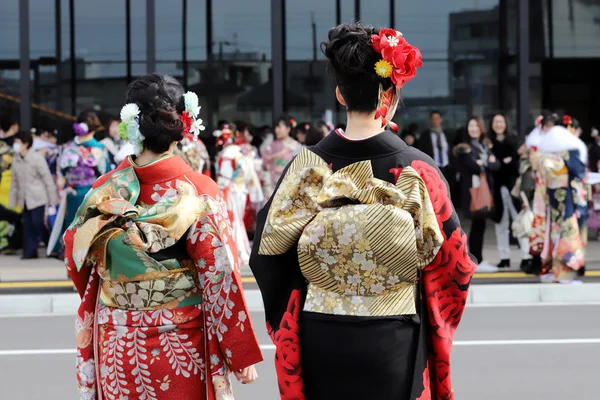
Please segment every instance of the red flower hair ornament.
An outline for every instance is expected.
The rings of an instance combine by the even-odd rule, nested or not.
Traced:
[[[232,134],[232,132],[228,124],[225,124],[222,129],[223,130],[218,130],[213,132],[213,136],[217,138],[216,143],[218,146],[222,147],[233,143]]]
[[[565,114],[563,117],[563,125],[567,126],[567,127],[571,125],[572,123],[572,117],[568,115]]]
[[[402,88],[404,84],[412,79],[416,76],[417,69],[423,66],[421,51],[415,47],[409,44],[400,32],[393,29],[385,28],[380,30],[378,35],[372,35],[372,45],[374,50],[383,57],[374,65],[376,74],[384,79],[390,78],[396,89]],[[383,91],[380,86],[379,106],[376,111],[375,118],[382,118],[382,127],[388,124],[387,117],[393,98],[393,90]],[[398,126],[390,121],[390,127],[397,131]]]

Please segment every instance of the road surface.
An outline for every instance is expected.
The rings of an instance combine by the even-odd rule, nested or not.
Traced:
[[[566,399],[593,400],[600,398],[597,383],[600,352],[600,305],[580,305],[554,306],[469,307],[458,330],[452,360],[454,388],[457,400],[562,400]],[[65,400],[77,398],[74,375],[74,316],[30,316],[26,317],[0,317],[0,400]],[[273,348],[263,328],[264,318],[262,312],[253,312],[252,317],[266,361],[258,366],[260,381],[250,386],[235,385],[236,400],[278,400],[278,393],[273,364]]]

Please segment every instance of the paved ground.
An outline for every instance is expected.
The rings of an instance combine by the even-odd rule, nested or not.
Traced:
[[[529,400],[533,399],[556,400],[570,399],[587,400],[597,399],[597,361],[600,355],[600,305],[573,306],[501,307],[471,307],[467,309],[457,335],[453,356],[453,378],[457,400]],[[14,400],[65,400],[77,398],[73,373],[74,355],[65,353],[73,349],[73,317],[58,317],[0,318],[0,398]],[[251,386],[236,385],[236,398],[243,400],[276,400],[278,395],[272,362],[273,351],[268,348],[264,351],[266,361],[259,365],[260,380]],[[264,331],[262,313],[253,313],[252,317],[261,345],[271,345]],[[8,354],[6,351],[35,350],[52,349],[59,350],[59,354]]]

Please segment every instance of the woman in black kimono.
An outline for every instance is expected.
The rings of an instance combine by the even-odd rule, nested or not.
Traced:
[[[416,69],[422,65],[420,52],[394,30],[344,24],[333,28],[322,46],[336,84],[336,98],[347,110],[347,130],[338,129],[315,146],[303,149],[287,168],[270,201],[259,214],[257,232],[250,264],[262,293],[269,332],[276,346],[275,364],[282,399],[392,399],[397,400],[454,399],[450,376],[450,354],[455,330],[461,318],[475,264],[467,252],[466,239],[448,194],[448,185],[430,157],[405,144],[394,131],[383,128],[394,115],[399,99],[399,89],[416,75]]]

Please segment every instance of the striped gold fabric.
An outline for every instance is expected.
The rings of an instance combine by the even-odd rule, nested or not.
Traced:
[[[300,267],[310,286],[306,311],[360,315],[397,315],[414,313],[414,287],[418,270],[432,261],[440,247],[443,239],[424,184],[417,172],[408,166],[403,170],[395,185],[374,177],[370,161],[361,161],[333,173],[327,163],[305,148],[293,162],[273,199],[260,245],[261,254],[271,255],[282,254],[297,244]],[[362,303],[359,313],[357,306]]]

